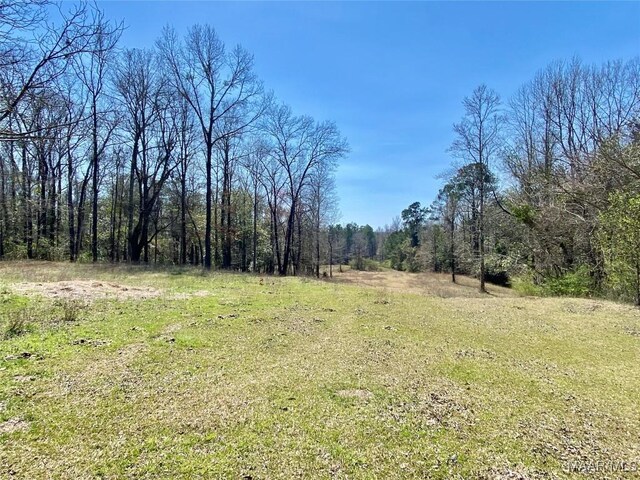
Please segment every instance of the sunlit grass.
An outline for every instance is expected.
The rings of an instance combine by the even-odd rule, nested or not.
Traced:
[[[0,342],[0,476],[35,478],[456,478],[569,478],[579,474],[564,471],[575,462],[634,462],[640,455],[640,342],[640,315],[637,309],[603,301],[502,296],[433,296],[403,293],[385,285],[382,289],[315,280],[218,273],[207,274],[191,269],[168,270],[84,265],[0,263],[2,329],[8,316],[27,308],[30,312],[27,330]],[[89,298],[66,322],[63,299],[13,293],[17,282],[73,281],[78,278],[160,290],[159,297],[144,299]]]

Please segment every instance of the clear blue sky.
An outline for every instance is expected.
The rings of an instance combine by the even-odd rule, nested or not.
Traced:
[[[172,24],[180,34],[194,23],[210,23],[227,44],[241,44],[255,56],[256,70],[268,88],[300,114],[309,114],[319,120],[335,120],[353,149],[336,174],[342,221],[383,226],[414,200],[429,205],[441,186],[436,176],[448,168],[450,160],[446,151],[452,139],[451,125],[462,116],[461,99],[481,83],[486,83],[506,98],[550,61],[578,56],[587,64],[640,55],[640,2],[531,2],[442,3],[434,2],[351,2],[285,3],[158,2],[99,2],[109,18],[122,19],[128,27],[121,40],[125,47],[150,47],[165,24]]]

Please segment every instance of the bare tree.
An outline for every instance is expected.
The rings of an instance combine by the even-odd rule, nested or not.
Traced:
[[[69,12],[59,11],[61,22],[58,27],[48,21],[43,7],[50,3],[45,0],[27,1],[19,0],[15,2],[0,2],[0,18],[2,22],[0,29],[0,45],[2,72],[0,76],[2,88],[0,111],[0,140],[15,138],[19,134],[8,126],[4,127],[5,121],[32,92],[37,92],[51,85],[67,71],[76,57],[87,54],[100,56],[113,48],[114,42],[106,41],[107,37],[117,40],[122,24],[113,25],[103,20],[101,12],[85,2],[81,2],[73,6]],[[22,137],[30,137],[43,133],[36,130],[18,132]],[[26,32],[30,32],[29,36],[21,35]]]
[[[260,203],[259,189],[262,185],[267,183],[263,181],[264,175],[264,165],[268,152],[268,146],[259,137],[253,139],[249,142],[251,146],[249,155],[245,156],[242,163],[245,170],[249,178],[249,182],[253,199],[252,212],[252,271],[257,273],[258,269],[257,259],[258,237],[258,210]]]
[[[239,46],[230,51],[226,50],[225,46],[211,26],[195,25],[189,29],[184,42],[180,42],[173,29],[166,28],[157,44],[169,70],[174,88],[187,102],[193,110],[201,130],[205,152],[206,188],[205,257],[205,267],[210,269],[212,264],[211,245],[212,219],[212,179],[213,147],[221,138],[241,131],[254,121],[258,114],[249,115],[242,121],[235,123],[233,131],[222,131],[217,128],[224,117],[231,114],[236,115],[239,110],[251,111],[250,104],[259,100],[262,92],[262,86],[253,72],[253,57]]]
[[[310,117],[300,116],[294,116],[290,108],[286,105],[272,106],[265,123],[265,129],[273,144],[272,154],[284,172],[289,198],[289,211],[287,216],[282,263],[279,267],[279,273],[285,276],[288,272],[292,249],[296,215],[302,192],[308,184],[313,171],[322,164],[335,161],[345,155],[348,150],[347,141],[341,137],[335,125],[330,122],[316,123]]]
[[[490,163],[501,147],[500,132],[503,119],[500,113],[500,99],[497,93],[490,89],[484,84],[475,89],[471,96],[464,99],[463,103],[465,114],[460,123],[454,124],[453,128],[456,137],[450,148],[453,155],[467,162],[477,165],[479,194],[478,216],[479,262],[480,292],[486,292],[485,283],[485,266],[484,243],[485,239],[484,218],[487,187],[485,179],[490,170]]]
[[[92,258],[94,262],[98,262],[98,201],[100,186],[100,160],[107,146],[116,127],[116,118],[113,111],[105,102],[107,83],[107,69],[109,64],[113,59],[113,51],[119,39],[121,29],[112,27],[104,18],[103,13],[99,11],[94,11],[90,22],[93,27],[92,49],[77,55],[74,65],[77,76],[88,93],[89,103],[89,113],[91,125],[92,200]]]
[[[187,102],[182,97],[176,108],[176,113],[174,120],[176,124],[178,155],[178,171],[180,190],[180,263],[187,264],[187,213],[188,209],[187,198],[187,189],[188,173],[194,157],[193,151],[196,133],[192,112]]]
[[[321,247],[323,231],[327,229],[329,224],[333,223],[337,206],[334,177],[335,163],[331,161],[319,163],[316,169],[312,172],[309,184],[311,209],[311,213],[314,231],[313,235],[314,243],[314,268],[316,277],[320,279],[320,268],[322,259],[321,252]],[[332,269],[330,260],[330,274]],[[329,257],[333,253],[329,252]]]

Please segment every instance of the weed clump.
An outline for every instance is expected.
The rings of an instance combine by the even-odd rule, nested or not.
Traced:
[[[74,300],[65,300],[61,302],[61,310],[62,310],[60,319],[64,322],[75,322],[80,320],[80,316],[82,312],[87,306],[81,302]]]
[[[22,309],[24,310],[13,311],[3,314],[4,318],[2,323],[3,329],[2,337],[5,339],[10,339],[22,335],[28,331],[32,318],[32,312],[28,309]]]

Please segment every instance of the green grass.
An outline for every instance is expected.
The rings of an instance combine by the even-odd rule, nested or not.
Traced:
[[[37,263],[0,263],[0,333],[4,334],[8,319],[25,311],[28,324],[22,332],[0,341],[0,478],[489,478],[582,478],[581,474],[566,470],[577,461],[585,469],[599,462],[606,466],[640,461],[640,311],[610,302],[568,298],[458,297],[443,298],[383,291],[371,287],[294,278],[278,278],[196,271]],[[22,293],[20,282],[74,281],[91,279],[159,290],[161,295],[147,299],[97,299],[70,306],[63,300]],[[609,478],[632,478],[634,474],[616,471]],[[591,473],[584,478],[602,478],[603,474]]]

